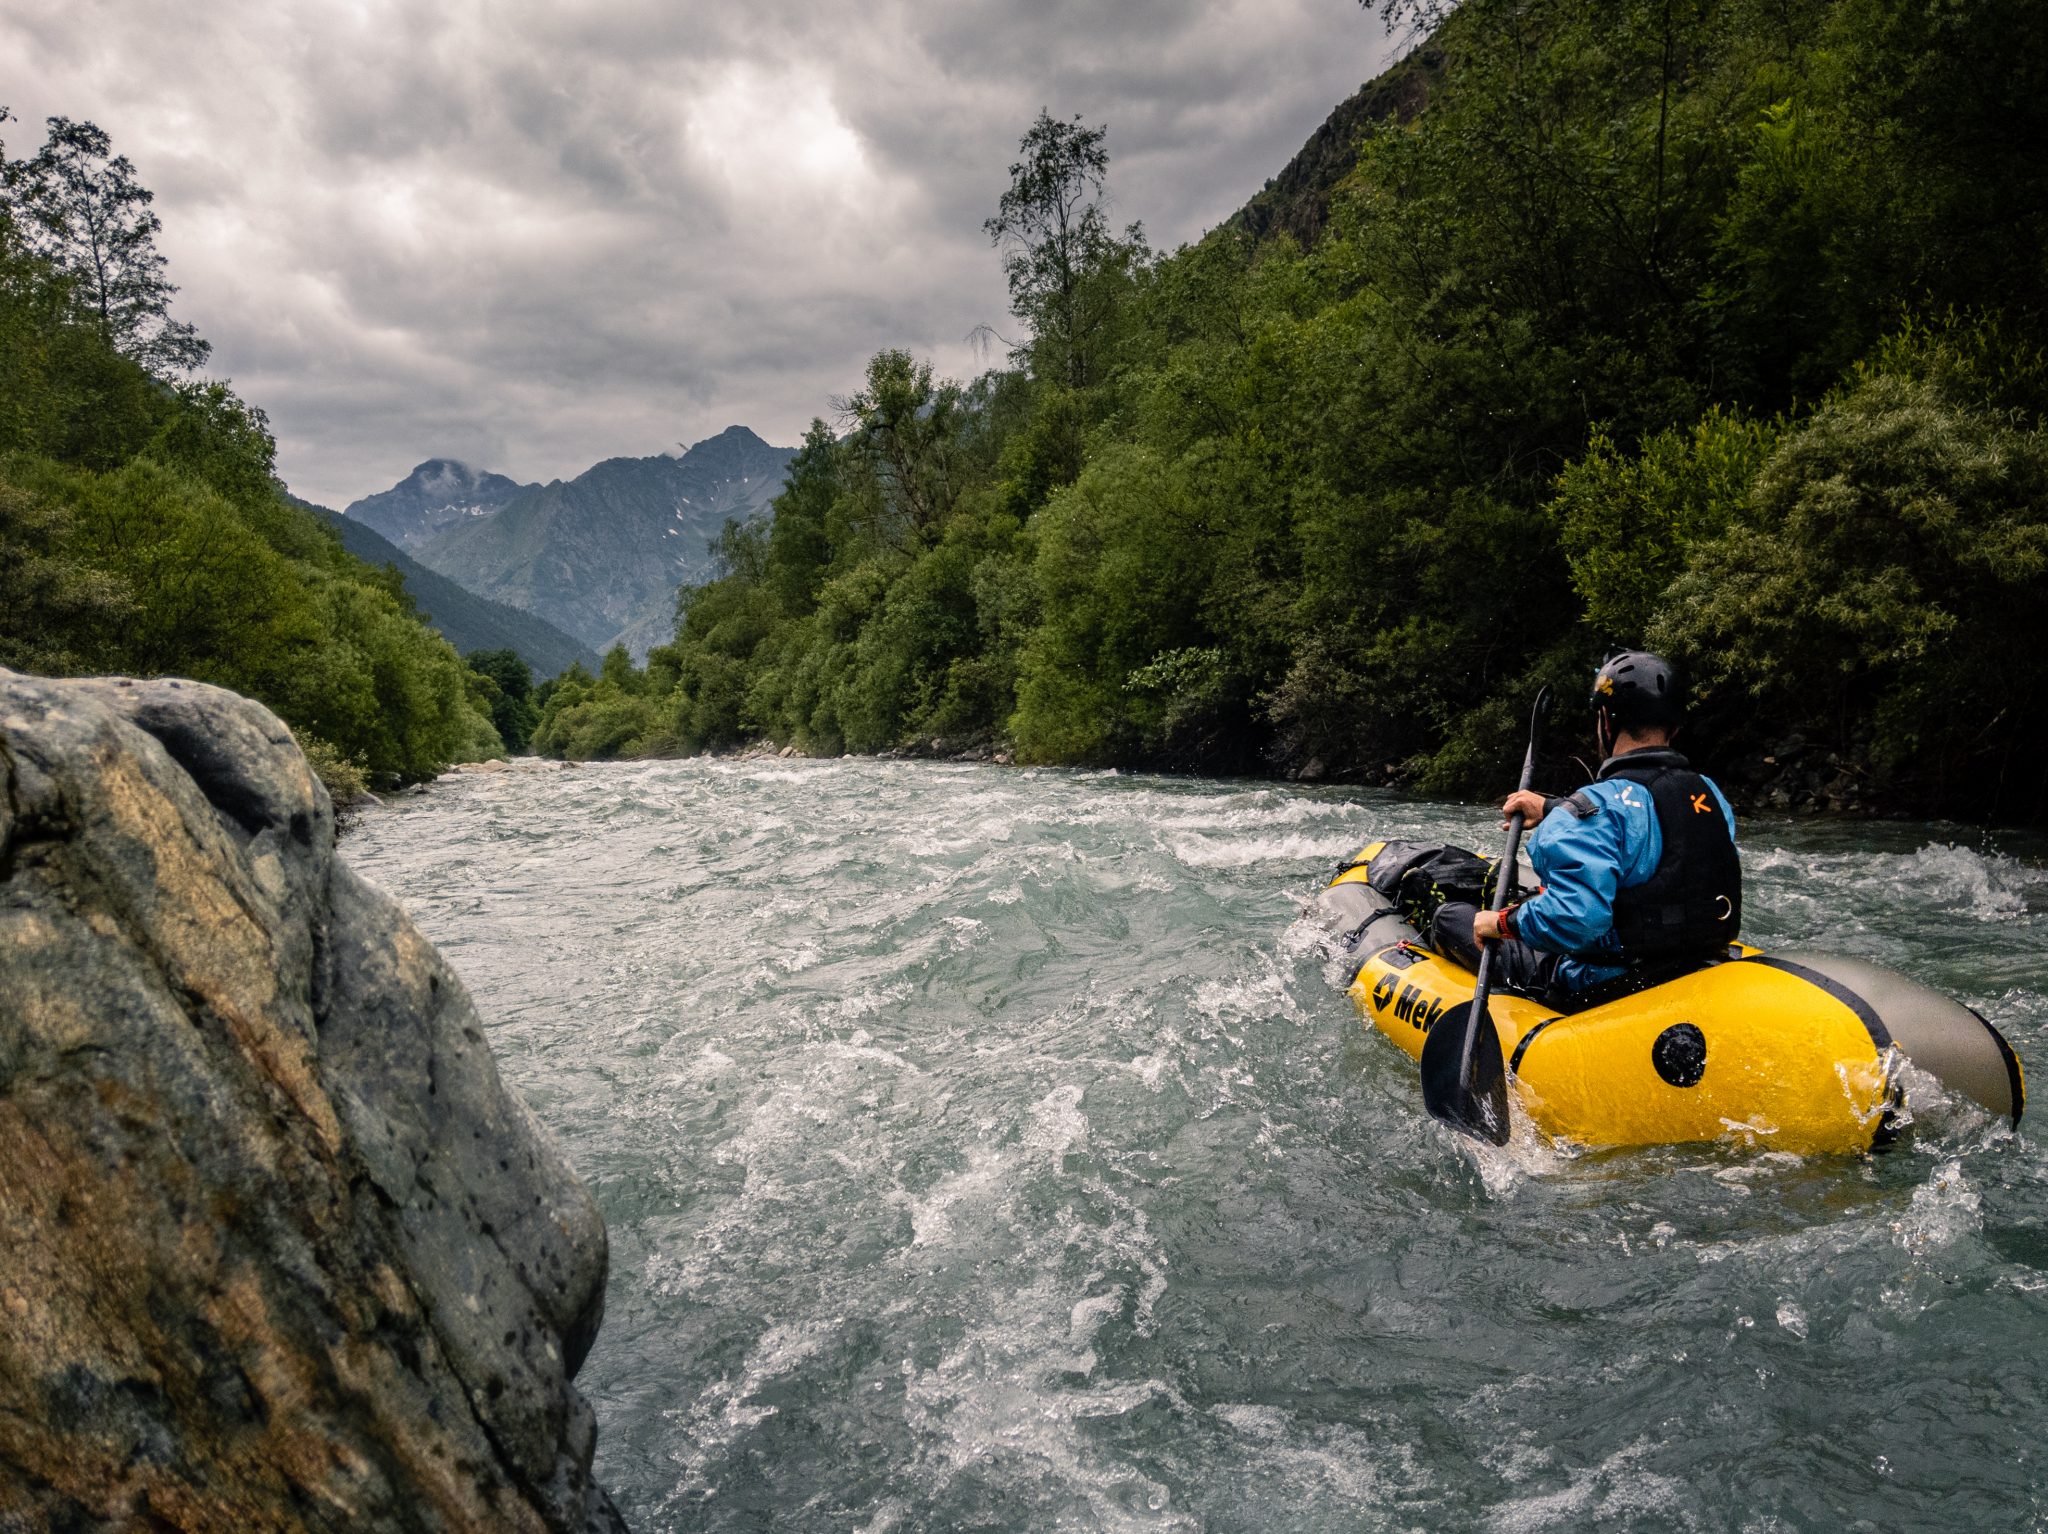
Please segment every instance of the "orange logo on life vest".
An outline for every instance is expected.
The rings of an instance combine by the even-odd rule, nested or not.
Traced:
[[[1699,793],[1692,796],[1691,800],[1694,811],[1699,814],[1711,814],[1713,810],[1706,793]]]

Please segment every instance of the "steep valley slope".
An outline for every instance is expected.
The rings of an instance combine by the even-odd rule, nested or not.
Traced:
[[[373,566],[395,567],[424,621],[442,633],[463,655],[480,650],[514,649],[540,678],[554,677],[573,663],[592,668],[598,663],[593,649],[535,614],[478,595],[412,558],[403,548],[362,521],[301,501],[335,532],[349,552]]]

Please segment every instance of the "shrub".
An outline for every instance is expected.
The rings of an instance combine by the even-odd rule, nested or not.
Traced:
[[[294,736],[315,775],[325,788],[336,811],[345,810],[359,801],[368,793],[368,780],[362,766],[319,737],[294,731]]]
[[[1868,720],[1874,763],[1908,791],[1935,798],[1974,774],[1984,780],[1971,805],[1988,815],[2019,801],[2023,786],[2011,771],[2047,746],[2036,700],[2048,684],[2048,661],[2035,637],[2048,587],[2048,434],[1960,402],[1933,382],[1867,372],[1777,445],[1756,481],[1748,515],[1699,547],[1669,592],[1650,638],[1690,664],[1707,704],[1734,733],[1796,728],[1849,744],[1857,721]]]
[[[1634,454],[1623,453],[1604,430],[1596,431],[1585,454],[1561,473],[1550,509],[1575,589],[1584,605],[1583,621],[1605,643],[1624,647],[1641,642],[1667,586],[1682,572],[1691,549],[1723,533],[1745,508],[1753,482],[1782,431],[1778,424],[1758,422],[1716,407],[1690,428],[1669,428],[1646,437]]]

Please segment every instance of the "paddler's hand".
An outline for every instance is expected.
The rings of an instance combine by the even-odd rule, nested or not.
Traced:
[[[1500,912],[1482,909],[1476,912],[1473,921],[1473,935],[1475,944],[1482,944],[1503,937]]]
[[[1518,790],[1504,801],[1501,812],[1503,816],[1502,827],[1508,826],[1510,817],[1518,811],[1523,814],[1526,826],[1533,827],[1542,821],[1545,811],[1545,797],[1530,790]]]

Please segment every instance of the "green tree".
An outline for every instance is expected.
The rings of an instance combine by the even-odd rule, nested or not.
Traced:
[[[184,468],[232,499],[254,506],[276,502],[275,444],[265,412],[239,398],[224,381],[185,381],[170,386],[170,407],[145,450],[160,461]]]
[[[0,224],[0,663],[52,672],[91,670],[191,677],[239,690],[278,711],[339,791],[361,772],[387,781],[427,777],[454,761],[504,749],[488,715],[490,686],[420,621],[393,573],[367,569],[306,509],[289,501],[274,478],[274,444],[263,415],[223,383],[156,376],[198,360],[204,348],[162,313],[168,294],[147,195],[95,127],[54,118],[51,141],[34,161],[0,160],[7,200]]]
[[[1020,141],[1021,158],[1010,166],[1010,184],[983,228],[1002,255],[1014,313],[1030,327],[1042,355],[1039,372],[1078,390],[1095,382],[1099,371],[1097,344],[1109,320],[1112,296],[1101,277],[1143,254],[1143,233],[1134,225],[1120,242],[1112,233],[1103,203],[1108,163],[1106,126],[1087,127],[1079,116],[1064,123],[1043,109]]]
[[[13,226],[30,250],[48,259],[79,282],[81,297],[108,345],[157,372],[185,372],[202,365],[211,350],[190,325],[168,318],[169,301],[176,288],[165,275],[166,262],[154,245],[162,222],[150,207],[155,195],[138,183],[128,157],[112,155],[110,137],[96,125],[59,116],[48,119],[48,138],[34,159],[7,164],[7,190]]]
[[[113,652],[113,640],[135,609],[121,580],[78,557],[71,547],[72,519],[67,507],[0,478],[0,666],[29,672],[60,673],[97,669]]]
[[[469,669],[488,680],[495,695],[490,700],[490,716],[508,752],[519,754],[526,750],[539,721],[539,710],[533,698],[534,680],[530,666],[515,650],[476,650],[464,658]]]
[[[1721,534],[1745,513],[1753,484],[1778,439],[1780,428],[1713,408],[1689,429],[1670,428],[1645,438],[1634,455],[1622,452],[1604,431],[1596,430],[1586,452],[1560,475],[1551,509],[1576,591],[1584,605],[1583,620],[1605,647],[1638,644],[1657,613],[1666,588],[1683,571],[1691,551]]]
[[[647,674],[635,671],[624,649],[616,647],[606,655],[605,674],[595,678],[575,664],[548,687],[531,745],[536,754],[575,761],[676,753],[682,746],[663,719],[669,699],[657,693]]]
[[[1021,659],[1017,712],[1011,724],[1020,750],[1027,758],[1051,761],[1114,761],[1141,758],[1159,719],[1158,680],[1186,670],[1186,651],[1200,648],[1208,637],[1200,621],[1200,599],[1211,572],[1197,511],[1184,478],[1150,452],[1128,449],[1103,454],[1049,503],[1038,524],[1035,572],[1043,621],[1028,639]],[[1135,688],[1127,685],[1141,667],[1152,673]]]
[[[864,388],[845,402],[843,413],[852,429],[846,449],[865,486],[876,540],[895,547],[934,539],[953,509],[959,491],[957,453],[964,405],[962,389],[950,380],[935,380],[931,363],[918,361],[900,349],[878,353],[868,364]]]
[[[843,493],[840,452],[836,437],[822,420],[814,419],[789,469],[781,495],[777,497],[766,534],[765,579],[780,610],[794,618],[814,607],[817,588],[834,554],[834,522]]]

